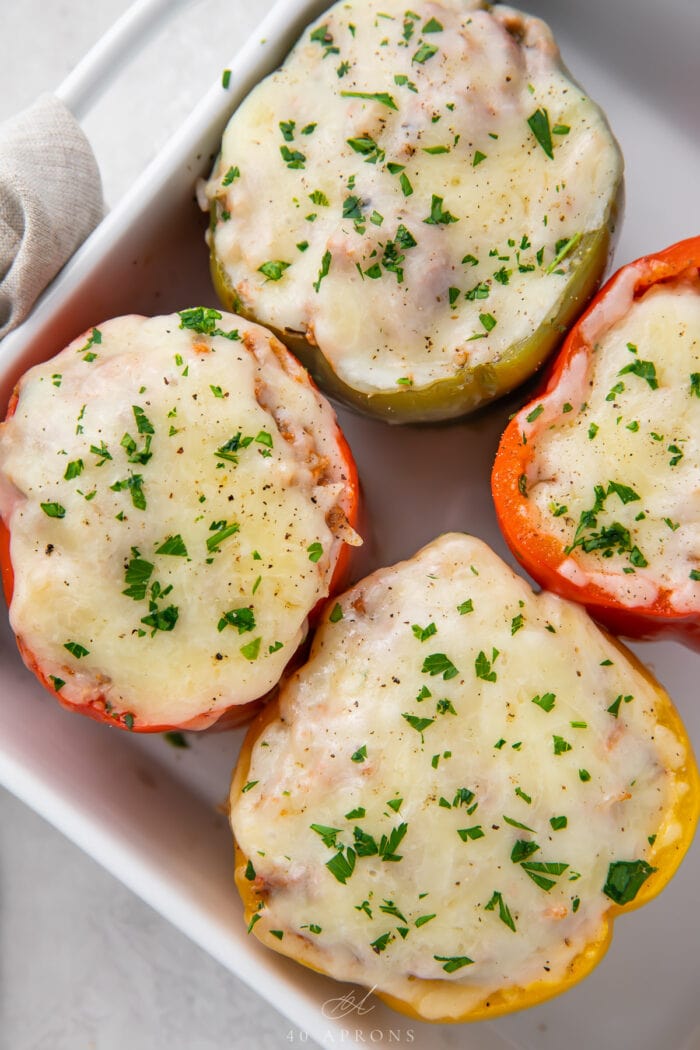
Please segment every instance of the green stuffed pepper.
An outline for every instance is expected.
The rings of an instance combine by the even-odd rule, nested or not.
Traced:
[[[397,423],[443,420],[463,415],[515,388],[539,367],[593,294],[606,266],[621,193],[623,159],[601,111],[566,74],[550,30],[542,21],[482,0],[422,0],[408,8],[397,0],[352,0],[333,6],[306,30],[282,67],[258,85],[232,116],[204,195],[211,214],[209,237],[214,285],[225,306],[271,327],[302,361],[327,393],[363,412]]]

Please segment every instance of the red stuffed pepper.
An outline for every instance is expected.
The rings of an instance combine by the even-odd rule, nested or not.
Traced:
[[[625,266],[609,281],[568,336],[543,391],[513,418],[501,439],[491,482],[500,526],[511,549],[530,574],[545,587],[584,604],[590,612],[614,630],[633,637],[674,636],[700,649],[700,237],[694,237]]]
[[[358,488],[354,462],[330,407],[295,360],[267,330],[231,315],[197,307],[163,318],[125,317],[107,321],[22,377],[0,430],[0,556],[11,621],[25,663],[64,706],[121,728],[150,732],[241,721],[273,689],[306,635],[309,619],[327,596],[340,587],[349,544],[355,544]]]

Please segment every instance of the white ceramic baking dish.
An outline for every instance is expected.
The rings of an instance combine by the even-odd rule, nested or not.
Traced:
[[[700,851],[697,842],[668,890],[642,912],[619,921],[608,957],[587,981],[563,997],[519,1015],[473,1026],[427,1026],[401,1018],[362,993],[329,981],[266,952],[246,933],[232,879],[232,847],[222,809],[241,733],[190,735],[190,749],[175,752],[160,738],[132,737],[67,713],[47,698],[21,663],[4,616],[0,628],[0,780],[287,1016],[297,1042],[307,1034],[324,1046],[409,1044],[437,1050],[458,1046],[466,1050],[578,1050],[593,1045],[609,1050],[691,1050],[700,1046],[700,1005],[697,997]],[[59,276],[25,324],[0,345],[0,401],[5,404],[15,379],[28,365],[55,352],[84,328],[124,312],[160,313],[196,304],[216,305],[209,279],[202,218],[194,199],[195,179],[208,171],[227,115],[247,90],[278,63],[303,26],[324,6],[316,0],[283,0],[231,61],[231,87],[224,91],[219,78],[188,121]],[[527,8],[551,22],[572,73],[606,109],[627,161],[627,208],[614,265],[698,232],[697,180],[700,158],[697,112],[700,75],[694,47],[700,37],[700,8],[684,0],[590,0],[586,3],[530,0]],[[410,554],[441,531],[457,528],[483,537],[505,556],[492,509],[488,479],[498,437],[517,397],[465,422],[443,427],[394,429],[339,411],[364,483],[369,531],[355,566],[356,575]],[[700,656],[667,642],[635,647],[673,695],[697,746],[700,736],[700,699],[695,696]],[[236,10],[228,27],[217,27],[235,39]]]

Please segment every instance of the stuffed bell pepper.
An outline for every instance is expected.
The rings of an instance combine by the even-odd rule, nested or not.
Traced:
[[[700,236],[627,265],[611,279],[567,339],[544,390],[512,419],[502,438],[493,470],[493,493],[501,529],[512,550],[531,575],[544,586],[581,603],[615,631],[633,637],[674,636],[700,649]]]
[[[568,77],[549,28],[540,20],[485,0],[421,0],[409,9],[401,0],[350,0],[331,7],[305,31],[283,66],[252,91],[230,119],[212,175],[202,190],[202,204],[210,210],[209,242],[214,283],[225,306],[271,327],[300,358],[326,392],[358,409],[392,422],[441,420],[462,415],[514,388],[537,369],[590,298],[606,267],[622,178],[621,154],[599,107]]]
[[[122,317],[101,324],[22,377],[0,432],[0,499],[3,576],[12,626],[25,662],[64,706],[120,728],[138,731],[207,727],[225,716],[230,723],[251,712],[250,705],[273,689],[304,638],[309,620],[319,602],[337,587],[349,544],[360,542],[353,528],[357,509],[357,480],[353,461],[331,409],[293,357],[265,329],[219,311],[197,308],[160,318]]]
[[[537,594],[478,539],[448,534],[406,562],[376,572],[327,605],[309,659],[250,728],[231,787],[231,820],[237,847],[236,879],[250,932],[266,945],[324,974],[370,987],[393,1007],[425,1021],[481,1020],[537,1003],[570,987],[597,965],[609,945],[614,918],[648,901],[667,884],[691,842],[698,814],[699,779],[688,737],[665,691],[625,648],[599,629],[582,608],[548,593]]]

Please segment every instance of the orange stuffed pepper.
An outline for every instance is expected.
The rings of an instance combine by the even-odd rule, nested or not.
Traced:
[[[700,642],[700,236],[625,266],[609,281],[568,336],[542,393],[513,417],[502,438],[493,470],[492,487],[499,523],[508,544],[529,573],[544,586],[581,603],[613,630],[633,637],[674,636],[698,649]]]

